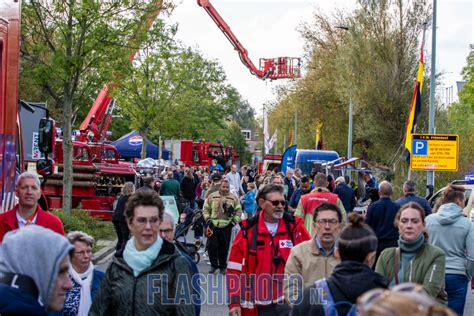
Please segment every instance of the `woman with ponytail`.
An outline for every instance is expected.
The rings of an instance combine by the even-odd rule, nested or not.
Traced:
[[[349,223],[342,231],[338,238],[337,243],[336,255],[340,257],[341,261],[334,269],[332,274],[329,278],[316,281],[315,284],[305,289],[302,298],[299,302],[294,302],[294,307],[291,315],[355,315],[355,303],[360,295],[369,290],[377,288],[387,288],[389,282],[382,276],[371,269],[374,263],[377,247],[377,238],[372,230],[368,225],[364,223],[364,218],[355,212],[349,214]]]

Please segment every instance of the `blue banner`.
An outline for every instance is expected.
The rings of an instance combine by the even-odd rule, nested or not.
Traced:
[[[295,160],[297,148],[296,144],[292,146],[288,147],[285,151],[281,159],[281,170],[285,175],[286,173],[287,168],[290,168],[295,169]]]

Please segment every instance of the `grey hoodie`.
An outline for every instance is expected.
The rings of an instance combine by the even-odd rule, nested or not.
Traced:
[[[464,275],[470,279],[474,274],[474,224],[468,219],[463,216],[463,209],[458,205],[454,203],[442,204],[437,213],[429,215],[426,219],[426,226],[429,236],[429,243],[441,248],[446,254],[446,274],[460,274]]]
[[[13,273],[25,275],[33,279],[39,291],[40,295],[45,307],[48,307],[54,293],[54,289],[59,270],[60,263],[74,248],[65,237],[50,230],[37,225],[30,225],[23,228],[8,232],[3,240],[3,244],[0,245],[0,273]]]

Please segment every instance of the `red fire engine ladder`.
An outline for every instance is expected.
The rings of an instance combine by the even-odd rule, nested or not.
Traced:
[[[114,83],[111,84],[105,84],[94,102],[88,114],[79,127],[80,133],[79,140],[83,142],[89,141],[90,142],[98,142],[106,140],[107,133],[115,103],[109,93],[110,85],[113,89]],[[147,20],[143,27],[137,31],[137,38],[140,38],[140,34],[144,34],[150,29],[161,10],[163,5],[163,0],[156,0],[150,12],[146,18]],[[133,61],[135,56],[138,52],[138,48],[133,50],[132,54],[130,55],[129,60]],[[139,47],[139,39],[134,38],[130,41],[135,41],[131,47]]]
[[[301,78],[301,59],[296,57],[261,58],[259,64],[259,68],[256,67],[248,56],[248,51],[240,42],[227,24],[210,2],[210,0],[197,0],[198,5],[204,8],[204,9],[209,15],[231,43],[236,51],[237,51],[242,62],[250,71],[250,73],[261,79],[269,79],[274,80],[276,79]]]

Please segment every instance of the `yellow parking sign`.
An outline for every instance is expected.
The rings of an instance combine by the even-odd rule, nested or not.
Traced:
[[[449,134],[412,134],[412,154],[410,158],[410,167],[412,170],[435,171],[458,171],[459,135]]]

